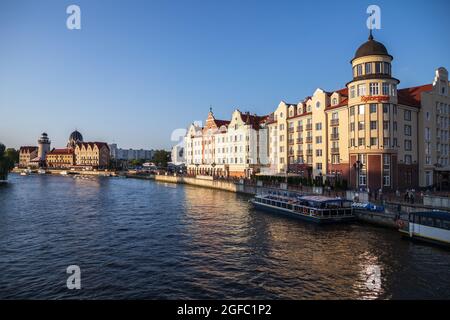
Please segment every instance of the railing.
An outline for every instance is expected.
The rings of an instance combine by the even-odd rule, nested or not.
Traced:
[[[307,151],[306,149],[306,155],[308,156],[312,156],[313,152],[313,150],[312,149],[308,149]]]
[[[332,126],[338,126],[339,124],[339,119],[331,119],[330,124]]]
[[[289,127],[288,130],[289,133],[293,133],[294,131],[294,127]]]
[[[289,139],[288,142],[290,144],[294,144],[294,139]]]
[[[331,134],[331,140],[338,140],[339,138],[339,134]]]
[[[313,138],[311,137],[306,137],[306,143],[312,143]]]
[[[331,153],[334,154],[339,154],[339,148],[331,148]]]
[[[306,130],[312,130],[312,124],[307,124],[306,126]]]
[[[303,142],[303,138],[298,138],[297,140],[297,144],[302,144]]]
[[[303,131],[303,126],[297,126],[297,132],[299,132]]]

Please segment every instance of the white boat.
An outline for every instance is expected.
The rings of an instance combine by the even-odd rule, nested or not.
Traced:
[[[428,211],[424,212],[411,212],[408,216],[408,220],[398,220],[397,222],[400,232],[405,236],[409,238],[450,246],[450,213],[443,211]]]
[[[68,172],[66,171],[62,171],[61,170],[60,175],[68,175]]]
[[[351,221],[355,219],[350,201],[339,198],[333,198],[321,196],[305,196],[284,192],[271,192],[267,195],[257,195],[250,201],[256,208],[277,213],[286,215],[308,221],[322,224],[325,223],[333,223]]]
[[[47,170],[42,169],[40,169],[36,172],[41,175],[48,173],[45,171]]]
[[[33,172],[29,169],[27,169],[23,170],[20,174],[22,176],[26,176],[31,174]]]

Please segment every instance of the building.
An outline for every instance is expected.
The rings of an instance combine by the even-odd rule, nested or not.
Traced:
[[[67,145],[67,148],[75,149],[77,143],[82,142],[83,142],[83,137],[81,133],[78,131],[76,130],[70,134]]]
[[[50,168],[70,168],[74,166],[75,164],[75,157],[74,150],[70,148],[66,148],[62,149],[54,149],[47,153],[46,158],[47,167]]]
[[[78,142],[75,147],[74,151],[75,157],[75,165],[79,167],[93,168],[97,169],[104,168],[108,168],[110,161],[110,150],[108,144],[103,142]]]
[[[119,148],[118,149],[117,144],[110,144],[109,146],[111,159],[118,160],[150,160],[153,158],[155,150],[133,149],[125,149]]]
[[[31,160],[35,159],[37,157],[38,153],[38,147],[34,146],[21,146],[19,152],[19,167],[22,168],[28,168],[31,164]]]
[[[202,128],[196,124],[191,124],[185,137],[185,149],[186,163],[190,174],[212,175],[216,176],[233,177],[248,177],[258,172],[264,167],[268,165],[267,136],[267,130],[266,126],[267,116],[250,115],[250,113],[243,113],[238,110],[234,111],[230,121],[226,120],[217,120],[210,109],[204,128]]]
[[[313,95],[296,104],[281,103],[268,120],[270,169],[273,174],[291,172],[325,181],[345,180],[352,188],[386,189],[390,190],[432,186],[433,184],[448,185],[449,163],[449,129],[450,103],[448,73],[443,67],[437,70],[433,83],[413,88],[396,89],[400,81],[392,76],[392,64],[393,58],[382,43],[375,41],[371,33],[368,40],[358,48],[352,61],[353,78],[344,88],[330,92],[318,88]]]

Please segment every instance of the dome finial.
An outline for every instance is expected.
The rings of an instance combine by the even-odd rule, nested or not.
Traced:
[[[371,30],[369,32],[369,36],[368,40],[370,41],[374,40],[374,38],[372,32],[372,28],[368,29]]]

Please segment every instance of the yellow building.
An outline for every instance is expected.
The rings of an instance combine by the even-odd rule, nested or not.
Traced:
[[[74,164],[74,150],[70,148],[66,148],[62,149],[54,149],[48,153],[47,152],[46,159],[47,167],[52,168],[69,168],[73,166]]]
[[[31,164],[31,160],[35,159],[37,157],[38,153],[38,147],[34,146],[21,146],[19,152],[19,167],[22,168],[26,168],[30,166]]]
[[[296,104],[281,102],[277,108],[271,115],[268,123],[269,133],[269,154],[271,174],[291,172],[323,180],[327,179],[331,181],[345,180],[351,187],[377,189],[397,189],[436,185],[448,185],[449,165],[449,129],[450,103],[448,73],[444,68],[437,69],[434,83],[412,88],[396,89],[400,81],[392,76],[392,57],[383,44],[375,40],[370,33],[369,40],[360,46],[351,61],[354,78],[344,88],[331,92],[318,89],[309,97]]]
[[[93,168],[107,168],[109,164],[110,160],[110,150],[108,144],[103,142],[77,142],[74,150],[75,156],[75,162],[76,166],[86,167]]]

